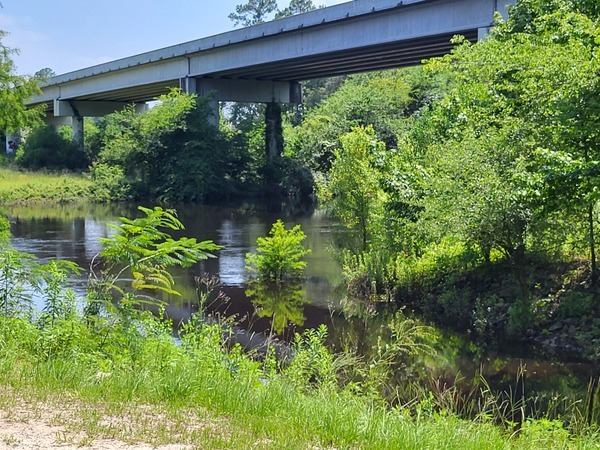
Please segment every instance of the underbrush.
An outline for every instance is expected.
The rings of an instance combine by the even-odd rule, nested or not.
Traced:
[[[597,287],[591,286],[589,268],[586,262],[573,257],[562,259],[541,254],[529,254],[522,274],[527,286],[527,296],[523,299],[523,291],[512,264],[502,254],[486,261],[471,249],[459,242],[442,242],[428,247],[421,257],[395,256],[373,252],[345,258],[344,265],[347,282],[346,313],[353,315],[373,314],[378,310],[407,308],[416,312],[426,319],[459,332],[467,332],[482,342],[498,345],[515,342],[532,344],[545,353],[595,361],[599,361],[600,327],[599,315],[600,291]]]

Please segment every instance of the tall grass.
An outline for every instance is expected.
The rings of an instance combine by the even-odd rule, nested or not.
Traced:
[[[187,329],[179,345],[172,339],[167,328],[152,322],[156,320],[148,315],[127,331],[111,323],[89,325],[79,318],[60,321],[44,330],[24,318],[0,318],[0,386],[36,401],[57,402],[59,398],[67,398],[80,405],[69,420],[92,439],[96,436],[116,437],[128,441],[140,440],[154,444],[179,442],[196,445],[201,438],[204,448],[298,448],[441,449],[596,448],[600,441],[593,428],[580,429],[578,434],[571,433],[561,422],[548,420],[525,420],[518,435],[510,428],[498,426],[494,417],[481,414],[473,420],[463,420],[451,409],[452,401],[445,406],[428,396],[408,406],[392,407],[372,395],[364,396],[356,386],[349,388],[337,378],[317,377],[302,378],[311,355],[320,350],[313,339],[309,346],[296,345],[295,351],[303,366],[292,363],[284,367],[271,360],[255,361],[238,348],[229,349],[222,344],[222,328],[218,325],[196,325]],[[127,432],[113,430],[107,417],[124,415],[136,424]],[[197,430],[191,417],[198,422],[223,423],[227,430],[210,427]],[[321,372],[328,372],[332,367],[320,367]],[[5,400],[0,408],[10,408]],[[180,430],[171,436],[169,430]],[[149,416],[139,411],[152,411]]]
[[[36,202],[69,202],[88,198],[92,181],[83,176],[69,173],[60,174],[20,171],[5,167],[0,169],[0,203],[6,205]]]

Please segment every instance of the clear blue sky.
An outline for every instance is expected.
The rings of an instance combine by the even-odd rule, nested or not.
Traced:
[[[120,58],[232,30],[234,25],[227,17],[243,0],[22,0],[1,0],[0,19],[0,29],[10,33],[2,42],[5,46],[18,49],[20,54],[13,57],[19,74],[34,74],[37,70],[47,67],[60,74]],[[348,0],[318,0],[314,4],[331,6]],[[279,8],[288,6],[288,0],[278,0]]]

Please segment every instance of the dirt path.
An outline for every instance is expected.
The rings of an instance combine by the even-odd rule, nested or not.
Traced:
[[[29,420],[25,422],[17,422],[1,418],[0,423],[0,449],[21,449],[25,450],[40,449],[82,449],[80,448],[99,450],[150,450],[154,449],[167,450],[178,450],[187,449],[192,447],[181,445],[167,445],[155,447],[148,444],[128,444],[117,440],[98,438],[86,444],[76,444],[64,427],[51,425],[41,420]]]
[[[68,400],[61,403],[55,401],[28,401],[18,396],[9,394],[9,400],[3,398],[0,407],[0,449],[64,449],[123,450],[127,449],[136,450],[177,450],[202,448],[189,442],[195,441],[193,432],[220,434],[221,424],[189,415],[185,425],[185,432],[182,432],[180,421],[172,421],[165,419],[165,415],[144,407],[130,407],[130,410],[108,413],[100,406],[96,409]],[[187,444],[158,444],[154,438],[164,441],[165,436],[173,442],[184,442]],[[173,425],[172,433],[168,428]],[[119,440],[122,435],[124,440]]]

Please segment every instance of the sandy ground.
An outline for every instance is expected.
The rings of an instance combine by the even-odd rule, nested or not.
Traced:
[[[190,449],[199,447],[179,444],[161,445],[156,446],[146,443],[138,443],[132,444],[114,439],[107,439],[100,434],[92,438],[87,433],[79,432],[77,423],[83,420],[76,411],[77,405],[70,402],[62,404],[39,402],[34,403],[12,397],[10,403],[10,407],[5,403],[0,409],[0,449],[87,449],[102,450],[107,449],[122,450],[126,449],[139,450],[153,449],[166,450],[177,450]],[[132,419],[125,414],[118,417],[109,417],[101,418],[103,422],[109,421],[112,428],[119,429],[131,429],[133,421],[137,422],[141,420],[147,423],[156,420],[152,412],[136,411],[136,418]],[[200,421],[191,426],[198,428],[203,427],[211,428],[215,425]]]
[[[0,419],[0,449],[79,449],[83,448],[87,449],[102,450],[108,449],[121,450],[127,449],[144,450],[158,449],[163,450],[178,450],[190,448],[182,445],[170,445],[154,447],[148,444],[127,444],[121,441],[99,438],[94,440],[88,444],[78,444],[71,442],[65,442],[70,439],[67,432],[66,434],[64,427],[58,426],[53,426],[43,421],[27,421],[23,423],[5,419]]]

